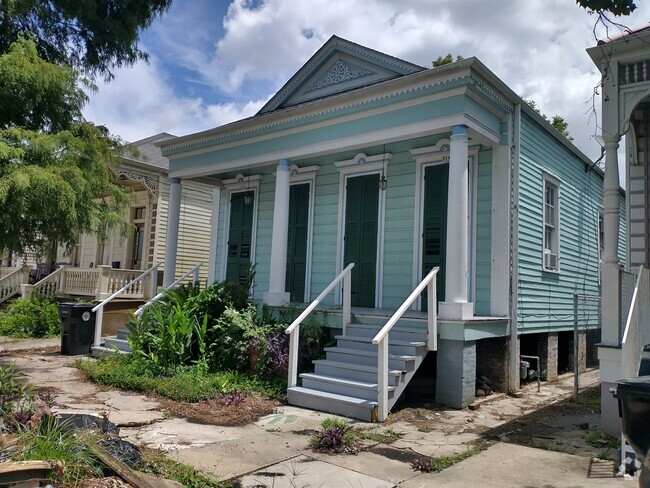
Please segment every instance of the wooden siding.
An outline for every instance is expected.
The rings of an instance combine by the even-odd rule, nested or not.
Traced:
[[[519,281],[517,287],[518,327],[521,334],[573,328],[573,293],[599,296],[600,292],[598,280],[599,259],[598,246],[598,211],[602,201],[602,176],[592,170],[586,172],[585,164],[558,142],[535,122],[524,114],[522,118],[521,139],[521,152],[519,168],[519,227],[518,231],[519,253]],[[545,171],[560,181],[560,272],[543,271],[543,179]]]
[[[474,299],[475,316],[489,316],[491,307],[490,295],[491,285],[491,252],[492,204],[492,151],[480,151],[478,159],[478,173],[477,177],[475,238],[476,246],[475,252]],[[502,244],[507,246],[507,240]]]

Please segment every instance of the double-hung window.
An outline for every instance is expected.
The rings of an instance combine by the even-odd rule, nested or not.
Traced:
[[[560,188],[559,181],[545,174],[544,179],[544,241],[543,264],[543,269],[547,271],[559,271],[560,243],[560,197],[559,199]]]

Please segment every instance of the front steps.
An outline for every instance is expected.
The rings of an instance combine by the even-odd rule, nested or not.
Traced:
[[[334,414],[372,422],[377,420],[378,394],[378,346],[372,344],[372,339],[384,324],[349,324],[344,335],[336,336],[337,346],[325,348],[326,359],[313,361],[315,372],[299,374],[302,385],[287,389],[287,400],[289,404],[318,410]],[[403,392],[427,353],[427,329],[413,326],[409,327],[397,325],[389,333],[388,387],[389,411]]]
[[[128,329],[118,329],[116,336],[104,337],[104,341],[101,346],[93,346],[91,352],[93,357],[97,357],[119,353],[125,354],[131,351],[131,349],[127,339],[129,333]]]

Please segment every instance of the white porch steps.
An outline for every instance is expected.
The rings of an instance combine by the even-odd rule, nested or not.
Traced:
[[[372,345],[372,339],[384,325],[360,324],[348,324],[345,335],[336,336],[337,346],[325,348],[326,359],[314,361],[315,373],[304,373],[299,375],[303,385],[287,389],[287,400],[289,404],[310,408],[338,415],[369,421],[377,421],[378,369],[378,354],[377,345]],[[398,325],[389,332],[388,388],[389,409],[393,406],[403,392],[427,353],[427,328],[402,327]]]
[[[93,346],[91,352],[93,357],[98,357],[104,355],[111,355],[117,353],[123,353],[125,354],[131,351],[131,349],[127,339],[129,333],[128,329],[118,329],[116,336],[112,336],[104,337],[104,343],[100,346]]]

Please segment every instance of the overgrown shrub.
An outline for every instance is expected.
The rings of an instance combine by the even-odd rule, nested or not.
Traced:
[[[6,335],[16,337],[49,337],[59,335],[61,322],[58,313],[58,308],[55,303],[45,298],[36,297],[29,299],[17,299],[11,304],[6,312],[0,314],[0,335]]]

